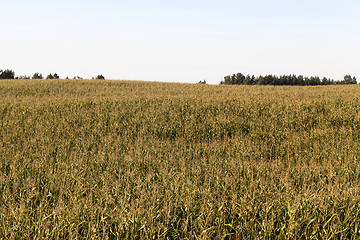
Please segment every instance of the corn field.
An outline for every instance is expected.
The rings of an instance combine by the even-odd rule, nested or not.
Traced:
[[[86,80],[2,80],[0,87],[0,239],[360,239],[360,87],[355,85],[304,87],[274,86],[216,86],[200,84],[187,84],[126,81]]]

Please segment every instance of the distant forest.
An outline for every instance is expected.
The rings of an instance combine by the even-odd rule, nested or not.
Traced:
[[[231,85],[290,85],[303,86],[326,85],[349,84],[357,84],[357,80],[356,77],[351,77],[351,75],[345,75],[343,80],[336,80],[325,77],[321,78],[317,76],[305,77],[301,75],[298,76],[294,75],[285,75],[281,76],[271,75],[267,75],[263,76],[261,75],[257,77],[248,75],[246,76],[241,73],[225,76],[223,81],[220,82],[220,84]]]
[[[8,69],[2,70],[0,68],[0,79],[31,79],[29,78],[36,79],[44,79],[43,75],[42,74],[37,72],[32,75],[34,76],[31,77],[27,75],[25,75],[15,76],[15,72],[12,70]],[[57,73],[51,74],[51,73],[46,76],[46,79],[60,79],[59,75]],[[93,77],[92,79],[104,79],[106,78],[102,75],[99,75],[95,78]],[[73,80],[74,79],[84,79],[78,76],[74,76]],[[65,79],[69,79],[67,76]]]

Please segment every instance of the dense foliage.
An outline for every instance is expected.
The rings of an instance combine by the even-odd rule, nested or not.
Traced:
[[[106,78],[102,75],[99,75],[95,78],[98,79],[104,79]]]
[[[266,239],[359,239],[360,199],[360,90],[358,86],[291,87],[247,86],[214,86],[203,84],[182,84],[88,80],[3,80],[0,84],[0,239]]]
[[[60,78],[57,73],[53,74],[50,73],[46,78],[47,79],[59,79]]]
[[[223,81],[219,84],[234,85],[295,85],[299,86],[310,85],[314,86],[315,85],[324,85],[347,84],[357,84],[357,80],[356,77],[351,77],[351,75],[345,75],[343,80],[336,81],[332,79],[324,77],[321,80],[319,76],[313,77],[305,77],[301,75],[298,76],[294,75],[282,75],[284,76],[267,75],[263,76],[261,75],[257,77],[248,75],[246,76],[241,73],[225,76]]]
[[[3,70],[0,69],[0,79],[14,79],[14,77],[15,73],[11,70],[7,69]]]
[[[38,72],[34,73],[34,74],[32,78],[33,79],[43,79],[43,77],[41,73],[36,73]]]

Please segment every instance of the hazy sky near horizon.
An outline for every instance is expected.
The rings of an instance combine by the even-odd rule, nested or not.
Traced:
[[[312,0],[294,1],[290,0],[216,1],[209,0],[157,1],[134,0],[130,1],[103,0],[99,1],[70,0],[54,1],[36,0],[31,1],[19,0],[3,0],[0,9],[1,36],[0,69],[8,68],[15,71],[16,75],[32,75],[37,71],[45,76],[50,73],[57,73],[61,78],[78,76],[89,78],[102,74],[108,79],[121,79],[195,83],[205,79],[208,83],[217,84],[227,75],[240,72],[244,74],[257,75],[273,74],[277,75],[290,74],[326,77],[341,79],[346,73],[360,78],[359,56],[360,52],[360,0]]]

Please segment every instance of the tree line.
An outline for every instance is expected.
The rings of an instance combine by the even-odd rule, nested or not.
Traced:
[[[224,77],[224,80],[221,81],[220,84],[231,85],[287,85],[295,85],[299,86],[310,85],[324,85],[347,84],[357,84],[357,80],[355,76],[351,78],[351,75],[345,75],[343,80],[336,80],[325,77],[321,78],[317,76],[305,77],[302,75],[284,75],[280,76],[272,75],[268,75],[262,76],[262,75],[255,77],[254,75],[250,76],[251,75],[245,75],[241,73],[230,75]]]
[[[17,76],[15,78],[15,72],[12,70],[8,69],[2,70],[0,68],[0,79],[40,79],[44,79],[44,77],[41,73],[35,72],[32,77],[31,77],[27,75],[23,75]],[[45,79],[60,79],[59,75],[57,73],[51,74],[51,73],[47,75]],[[99,75],[95,78],[93,77],[92,79],[104,79],[106,78],[102,75]],[[74,79],[84,79],[78,76],[74,76],[73,80]],[[67,76],[65,79],[69,79]]]

